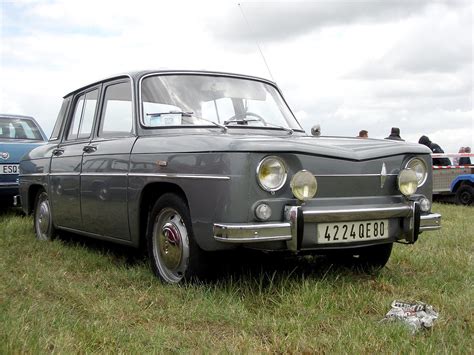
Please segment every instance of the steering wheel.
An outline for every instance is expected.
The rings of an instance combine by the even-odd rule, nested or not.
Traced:
[[[258,122],[262,122],[265,126],[267,125],[266,122],[263,117],[255,113],[251,112],[247,112],[243,114],[237,114],[224,121],[228,123],[233,122],[239,122],[241,118],[243,122],[247,121],[248,122],[254,121]],[[247,116],[257,118],[255,119],[245,120],[245,116],[246,118]]]

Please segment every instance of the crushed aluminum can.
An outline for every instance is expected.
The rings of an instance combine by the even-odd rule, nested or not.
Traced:
[[[421,329],[427,329],[431,328],[438,317],[438,313],[433,308],[433,306],[420,302],[406,302],[396,300],[392,302],[390,311],[386,315],[382,321],[390,321],[399,320],[405,322],[409,326],[413,333]]]

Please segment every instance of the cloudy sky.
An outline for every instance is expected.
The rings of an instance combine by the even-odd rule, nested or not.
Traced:
[[[362,129],[368,129],[370,137],[385,138],[393,125],[401,128],[401,137],[415,142],[424,133],[448,151],[457,151],[460,146],[474,145],[473,78],[473,25],[474,7],[472,1],[418,1],[414,0],[388,1],[368,0],[277,2],[246,2],[228,1],[211,2],[199,1],[118,1],[0,0],[0,112],[35,116],[48,134],[52,129],[63,95],[78,87],[107,76],[131,70],[167,68],[172,69],[201,69],[236,72],[270,78],[277,82],[300,122],[308,132],[312,125],[319,123],[324,134],[354,136]],[[260,54],[258,45],[264,54],[269,70]]]

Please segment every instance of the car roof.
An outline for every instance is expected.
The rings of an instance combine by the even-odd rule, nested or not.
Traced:
[[[9,119],[13,118],[14,119],[27,119],[32,120],[36,122],[34,118],[30,116],[23,115],[11,114],[0,114],[0,119]]]
[[[151,70],[133,71],[127,72],[120,74],[114,75],[91,83],[74,90],[65,95],[64,98],[74,94],[88,88],[104,82],[122,78],[129,78],[133,80],[133,81],[137,81],[144,76],[152,74],[178,74],[201,75],[221,76],[225,76],[261,81],[276,86],[275,82],[269,80],[264,78],[259,77],[240,74],[227,72],[210,71],[198,70],[167,70],[161,69],[159,70]]]

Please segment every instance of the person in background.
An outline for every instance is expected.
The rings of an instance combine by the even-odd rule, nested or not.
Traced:
[[[360,138],[364,138],[364,139],[368,138],[368,131],[366,130],[362,130],[358,133],[360,134],[356,137]]]
[[[453,165],[459,165],[459,158],[461,157],[455,157],[451,160],[453,160]],[[460,147],[458,153],[464,153],[464,147]]]
[[[471,162],[470,157],[460,157],[459,160],[458,164],[461,165],[471,165]],[[469,147],[464,147],[463,150],[464,151],[459,153],[471,153],[471,148]]]
[[[391,130],[391,132],[389,136],[384,139],[394,140],[403,141],[405,140],[401,138],[400,133],[400,129],[397,127],[392,127]]]
[[[431,141],[427,136],[423,135],[424,136],[421,136],[418,143],[426,146],[434,153],[444,153],[443,149],[437,144]],[[451,165],[451,163],[450,159],[446,157],[441,157],[443,158],[433,158],[433,165],[442,166],[447,166]]]

